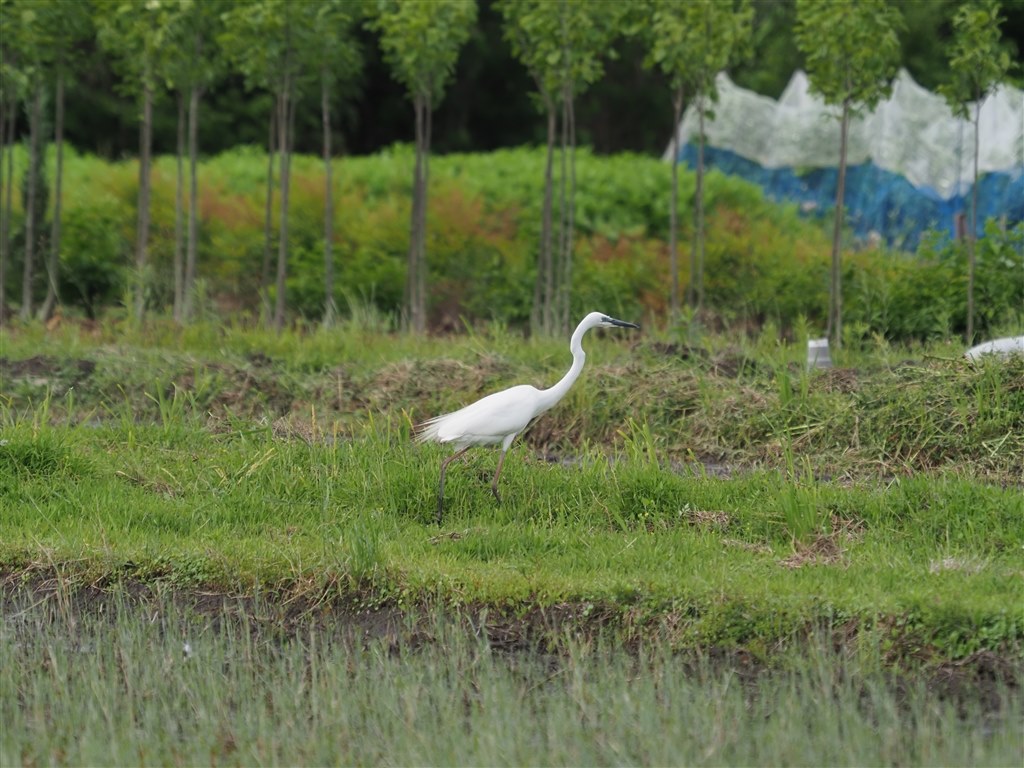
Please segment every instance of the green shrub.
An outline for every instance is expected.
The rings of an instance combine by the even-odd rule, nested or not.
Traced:
[[[482,154],[455,154],[431,159],[427,244],[429,314],[434,327],[458,328],[462,321],[497,320],[514,327],[527,324],[533,297],[540,224],[545,154],[543,148],[517,148]],[[786,332],[798,325],[811,331],[823,328],[827,305],[830,241],[822,222],[801,217],[793,205],[774,205],[752,184],[711,171],[706,176],[705,306],[724,322],[756,327],[768,322]],[[657,159],[633,154],[599,158],[583,148],[577,153],[572,315],[598,308],[630,317],[665,317],[669,292],[668,235],[670,166]],[[344,313],[349,295],[369,303],[385,317],[399,313],[404,297],[413,153],[409,146],[397,145],[371,157],[334,159],[334,226],[335,298]],[[928,339],[961,331],[966,325],[964,246],[936,236],[912,254],[869,248],[844,253],[844,290],[847,331],[852,339]],[[64,298],[91,315],[120,299],[133,257],[137,179],[133,163],[109,163],[68,150],[66,165],[62,254]],[[264,257],[266,154],[261,148],[241,147],[201,163],[198,273],[211,297],[225,306],[256,312]],[[323,304],[324,169],[320,157],[294,157],[289,222],[288,309],[309,320],[320,317]],[[1024,227],[1004,233],[992,224],[978,244],[977,325],[982,334],[1024,322]],[[172,301],[176,172],[175,157],[161,157],[154,165],[148,297],[157,308]],[[694,176],[684,169],[680,176],[679,259],[681,286],[687,286],[693,233]],[[280,200],[275,191],[272,219],[271,277],[276,271]]]
[[[894,340],[926,340],[964,333],[967,323],[967,245],[937,234],[924,241],[916,255],[886,253],[882,259],[876,252],[859,253],[847,267],[847,322],[867,335],[878,334]],[[1024,224],[1004,232],[992,221],[988,221],[984,238],[977,241],[975,286],[976,328],[980,336],[991,335],[1003,327],[1019,327],[1024,320]]]
[[[123,220],[132,214],[124,204],[106,195],[99,195],[93,198],[80,200],[76,205],[69,205],[62,215],[61,249],[62,287],[63,300],[83,307],[89,317],[95,317],[102,308],[116,302],[123,292],[126,265],[130,259],[130,246],[123,234]]]

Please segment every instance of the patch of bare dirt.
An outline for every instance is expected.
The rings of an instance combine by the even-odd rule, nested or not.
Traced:
[[[379,371],[368,384],[364,394],[367,404],[373,408],[385,410],[393,407],[397,403],[430,401],[436,398],[437,393],[450,390],[452,381],[460,381],[462,386],[469,391],[483,395],[507,386],[511,371],[507,363],[496,357],[485,357],[471,365],[452,359],[420,360],[405,360],[389,364]]]
[[[199,376],[215,376],[220,379],[208,407],[213,411],[221,410],[229,413],[251,415],[261,409],[279,415],[284,415],[290,411],[295,400],[295,395],[283,386],[273,369],[257,363],[251,368],[218,363],[206,366]],[[185,392],[196,392],[196,372],[191,371],[182,373],[173,383],[170,392],[165,393],[168,397],[172,396],[174,386]]]
[[[833,368],[822,371],[811,378],[810,387],[811,391],[817,391],[831,393],[849,394],[859,390],[859,374],[856,368]]]
[[[47,383],[53,379],[70,380],[71,384],[76,384],[91,375],[96,367],[96,362],[86,359],[66,360],[44,355],[39,355],[23,360],[12,360],[0,356],[0,382],[18,379],[36,380],[40,383]]]
[[[383,639],[398,643],[407,626],[404,613],[394,606],[366,606],[354,597],[342,597],[338,584],[325,584],[313,589],[310,585],[291,585],[291,591],[267,591],[258,599],[252,595],[213,590],[172,588],[131,579],[70,584],[59,572],[36,571],[30,575],[10,571],[0,574],[0,619],[9,624],[31,611],[54,611],[73,627],[85,616],[113,616],[117,610],[136,610],[148,616],[172,606],[181,617],[208,623],[216,631],[229,622],[243,622],[253,634],[288,635],[311,624],[332,631],[344,639],[360,641]]]
[[[741,374],[750,375],[756,372],[758,368],[757,364],[747,356],[734,349],[730,349],[719,353],[712,357],[710,361],[710,370],[712,374],[725,378],[734,379],[739,378]]]
[[[743,374],[749,375],[757,371],[756,363],[736,348],[727,349],[710,355],[707,350],[682,343],[666,342],[651,342],[644,346],[658,355],[687,360],[701,360],[708,373],[725,378],[734,379]]]
[[[687,511],[687,516],[690,522],[695,526],[699,528],[712,530],[723,531],[728,528],[731,522],[731,516],[727,512],[720,510],[713,510],[693,509]]]
[[[783,567],[794,569],[812,565],[843,565],[847,544],[863,535],[863,522],[838,517],[834,515],[831,520],[829,533],[820,533],[806,541],[795,541],[792,555],[779,561]]]
[[[811,565],[834,565],[841,562],[844,549],[830,536],[819,534],[809,541],[798,541],[794,543],[794,551],[790,556],[780,560],[779,564],[786,568],[795,569]]]
[[[643,345],[643,347],[652,351],[657,354],[669,357],[674,357],[682,359],[700,358],[705,359],[708,354],[702,349],[692,347],[686,344],[675,342],[667,342],[653,341]]]
[[[940,664],[931,675],[929,685],[940,700],[956,702],[961,709],[961,716],[967,716],[965,702],[979,702],[984,712],[997,712],[1003,704],[999,691],[1000,681],[1016,690],[1021,686],[1022,665],[1011,659],[990,651],[980,651],[961,659]]]
[[[757,554],[773,554],[772,548],[766,544],[750,542],[732,538],[722,538],[722,544],[729,548],[740,549]]]

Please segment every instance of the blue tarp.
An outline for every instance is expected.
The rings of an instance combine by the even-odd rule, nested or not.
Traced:
[[[848,166],[845,191],[846,222],[858,238],[867,239],[875,233],[893,247],[911,251],[917,248],[925,231],[939,231],[955,237],[957,214],[969,217],[970,194],[944,199],[929,189],[915,187],[903,177],[869,163]],[[790,168],[768,169],[729,150],[706,146],[704,152],[705,166],[746,179],[759,185],[772,200],[798,203],[803,211],[817,216],[834,210],[838,168],[794,169]],[[982,236],[986,219],[1005,216],[1008,227],[1024,220],[1024,173],[992,172],[981,177],[978,187],[978,212],[977,235]],[[691,143],[681,147],[680,161],[692,169],[696,166],[697,147]]]

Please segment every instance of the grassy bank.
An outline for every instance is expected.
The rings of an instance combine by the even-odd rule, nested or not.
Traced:
[[[107,330],[65,329],[46,339],[48,355],[40,357],[40,329],[6,332],[0,484],[3,529],[0,562],[9,579],[55,578],[68,586],[132,581],[233,594],[260,592],[310,607],[336,603],[418,609],[434,605],[492,609],[512,618],[561,614],[580,627],[614,627],[628,638],[655,632],[674,645],[733,646],[760,653],[814,628],[829,627],[880,638],[895,655],[959,659],[984,650],[1019,655],[1024,631],[1024,503],[1020,485],[1024,379],[1021,362],[970,365],[935,348],[908,361],[908,351],[885,349],[844,360],[844,369],[807,375],[796,362],[801,350],[764,339],[687,349],[665,341],[589,339],[590,366],[569,398],[536,426],[507,461],[500,506],[488,493],[496,455],[481,449],[450,471],[445,524],[432,524],[441,448],[412,446],[410,423],[516,381],[552,382],[566,365],[565,345],[523,341],[504,333],[420,342],[357,330],[280,339],[238,329],[200,328],[179,336],[115,337]]]
[[[704,462],[711,470],[768,468],[821,477],[881,480],[942,471],[1001,484],[1024,484],[1024,361],[965,362],[959,342],[940,342],[926,346],[895,346],[882,341],[838,354],[832,371],[806,371],[806,336],[781,343],[774,328],[753,337],[686,336],[646,330],[627,339],[590,334],[588,367],[565,400],[523,436],[522,442],[535,453],[565,457],[585,454],[590,447],[614,455],[641,441],[650,458],[665,467]],[[50,424],[183,424],[230,432],[236,423],[269,426],[277,436],[308,439],[315,433],[361,437],[372,420],[390,420],[394,427],[458,408],[482,395],[521,382],[547,387],[563,375],[570,360],[565,340],[526,339],[499,324],[462,335],[414,338],[382,332],[380,318],[372,314],[332,331],[270,333],[239,325],[198,324],[185,329],[158,321],[141,330],[125,324],[64,324],[49,332],[36,324],[3,331],[0,370],[7,421],[26,422],[43,413]]]
[[[679,474],[634,461],[609,464],[603,457],[585,456],[571,468],[516,456],[509,464],[503,505],[493,504],[486,483],[494,458],[483,453],[451,473],[445,525],[433,525],[439,452],[414,450],[401,430],[325,444],[275,438],[267,428],[215,435],[197,428],[135,427],[6,429],[0,498],[5,509],[0,561],[7,571],[56,573],[68,583],[110,582],[125,578],[234,593],[264,590],[310,603],[337,600],[415,608],[438,601],[453,606],[484,604],[515,612],[568,604],[578,615],[639,632],[661,625],[680,643],[766,646],[821,623],[849,623],[858,630],[880,629],[905,651],[955,656],[1018,645],[1024,635],[1022,572],[1024,501],[1018,489],[1000,489],[953,477],[903,479],[883,488],[788,480],[773,472],[728,479]]]

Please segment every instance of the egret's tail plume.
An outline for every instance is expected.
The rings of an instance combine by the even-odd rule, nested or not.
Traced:
[[[415,425],[413,429],[413,437],[416,443],[421,444],[431,442],[439,442],[439,436],[440,422],[443,416],[439,416],[427,420]]]

